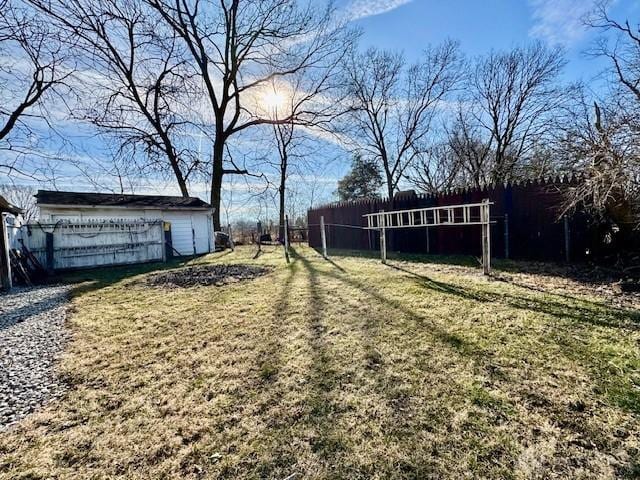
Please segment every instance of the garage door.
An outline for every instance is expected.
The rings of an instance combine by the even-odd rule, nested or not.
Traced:
[[[174,255],[177,251],[181,256],[194,255],[193,237],[191,216],[190,213],[174,213],[164,212],[164,220],[171,223],[171,233],[172,243],[174,250]]]

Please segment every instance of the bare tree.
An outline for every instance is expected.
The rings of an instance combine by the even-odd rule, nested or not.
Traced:
[[[36,192],[32,187],[20,185],[8,184],[0,184],[0,195],[4,197],[10,203],[18,207],[23,211],[22,216],[26,222],[30,222],[36,220],[38,216],[38,210],[34,195]]]
[[[37,8],[46,14],[50,21],[61,27],[74,40],[74,53],[86,68],[76,79],[76,88],[84,91],[83,99],[85,103],[75,116],[88,121],[118,141],[119,157],[126,153],[126,162],[138,161],[141,173],[151,170],[163,173],[169,170],[176,181],[183,196],[188,196],[188,179],[201,165],[201,159],[184,139],[195,130],[185,114],[190,103],[190,80],[184,57],[174,32],[159,25],[155,11],[141,3],[130,0],[28,0]]]
[[[507,52],[493,52],[476,60],[470,82],[469,95],[463,98],[470,114],[460,118],[462,125],[474,122],[473,128],[480,128],[483,132],[482,139],[486,146],[482,149],[492,153],[490,180],[494,182],[503,182],[511,179],[519,166],[526,161],[526,157],[544,138],[549,136],[553,124],[550,119],[566,99],[566,91],[558,85],[558,77],[565,63],[562,50],[558,48],[548,49],[539,42],[526,47],[516,48]]]
[[[447,128],[447,143],[458,166],[460,176],[463,184],[478,188],[487,182],[491,170],[493,159],[492,142],[483,140],[481,128],[472,120],[472,116],[464,110],[465,106],[461,104],[457,108],[456,117],[451,126]]]
[[[629,124],[625,114],[620,112],[615,101],[611,106],[605,104],[591,103],[584,92],[567,110],[559,144],[561,153],[566,160],[569,169],[579,174],[577,181],[569,189],[566,195],[565,212],[581,209],[589,211],[597,218],[607,221],[612,220],[623,223],[640,223],[640,141],[640,137],[634,127]]]
[[[272,81],[285,82],[292,76],[304,71],[321,70],[335,64],[335,55],[344,52],[350,37],[344,29],[335,26],[332,10],[318,11],[311,2],[301,3],[291,0],[221,0],[214,2],[195,0],[190,1],[146,0],[157,12],[164,23],[180,37],[193,62],[194,73],[200,77],[204,91],[204,96],[210,105],[213,145],[211,175],[211,203],[215,207],[214,226],[219,229],[220,221],[219,205],[223,177],[228,174],[247,174],[247,169],[238,167],[225,158],[227,144],[232,137],[249,128],[259,125],[290,122],[289,118],[272,118],[260,103]],[[306,112],[299,111],[298,116],[303,117]]]
[[[567,170],[578,173],[579,177],[566,194],[565,211],[587,210],[603,221],[640,225],[640,26],[631,24],[628,20],[620,22],[609,17],[607,9],[610,2],[600,2],[587,20],[587,24],[602,33],[589,53],[607,60],[608,64],[604,77],[609,87],[606,98],[601,99],[588,95],[583,87],[567,109],[566,114],[559,123],[560,136],[558,146],[563,157],[567,159]]]
[[[427,49],[419,63],[407,66],[402,55],[372,49],[361,55],[354,55],[347,64],[347,90],[351,103],[348,121],[352,127],[351,133],[356,150],[380,163],[385,177],[388,196],[391,201],[406,170],[428,147],[428,135],[431,131],[432,121],[447,96],[456,86],[461,77],[460,62],[457,43],[449,41],[440,46]]]
[[[287,208],[287,181],[292,172],[302,176],[307,171],[313,170],[314,163],[322,161],[323,155],[317,147],[317,138],[327,127],[331,120],[342,113],[336,106],[342,103],[335,97],[338,93],[338,73],[344,57],[348,51],[337,52],[332,63],[324,68],[312,71],[299,71],[289,77],[287,82],[273,82],[266,97],[267,106],[272,108],[271,118],[277,120],[271,125],[277,150],[277,163],[276,168],[279,177],[278,190],[278,201],[280,237],[284,236],[284,225]]]
[[[408,181],[424,192],[431,194],[435,194],[446,190],[458,185],[460,181],[461,171],[461,163],[455,153],[447,142],[443,142],[432,145],[418,157],[416,162],[408,170],[406,177]]]
[[[615,88],[617,94],[621,96],[622,104],[633,111],[633,122],[638,121],[640,116],[640,23],[633,24],[627,19],[621,22],[610,17],[607,12],[607,8],[612,1],[600,1],[588,19],[586,24],[606,34],[599,38],[591,52],[591,54],[607,59],[609,63],[609,80]],[[640,122],[635,126],[640,127]]]
[[[490,173],[493,160],[493,154],[490,141],[485,141],[481,129],[468,112],[468,105],[460,101],[456,107],[454,116],[446,120],[442,132],[436,136],[437,140],[419,157],[417,162],[409,171],[407,178],[411,183],[420,189],[430,193],[434,193],[454,187],[461,186],[470,186],[478,188],[487,183]]]
[[[0,96],[3,100],[0,104],[0,150],[5,152],[0,162],[0,171],[4,171],[7,175],[16,174],[32,177],[33,173],[21,163],[21,155],[28,149],[32,128],[27,119],[37,117],[46,122],[45,100],[50,99],[56,91],[65,86],[65,82],[70,74],[69,65],[64,65],[65,59],[60,34],[25,4],[18,0],[0,0]]]
[[[286,196],[286,183],[290,173],[290,164],[292,156],[297,156],[303,140],[297,136],[294,122],[292,118],[286,123],[273,124],[274,136],[278,153],[278,171],[279,175],[278,194],[279,226],[280,238],[284,237],[285,210]]]

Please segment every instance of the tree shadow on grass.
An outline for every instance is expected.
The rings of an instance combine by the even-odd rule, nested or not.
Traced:
[[[640,311],[605,305],[568,296],[545,293],[544,298],[534,298],[530,296],[518,296],[506,293],[467,288],[435,280],[400,267],[390,265],[391,268],[407,273],[418,280],[418,284],[426,288],[465,299],[490,304],[504,305],[515,309],[549,315],[559,320],[572,322],[577,327],[596,327],[619,328],[622,335],[626,329],[637,331],[640,327]],[[612,375],[610,367],[612,359],[607,354],[605,349],[595,351],[574,336],[562,336],[552,335],[549,340],[560,344],[565,355],[580,361],[592,372],[595,382],[600,384],[599,390],[603,390],[613,403],[626,410],[636,413],[640,413],[640,392],[624,375],[620,376]],[[628,358],[626,368],[632,370],[636,369],[633,358]]]
[[[476,257],[471,255],[449,255],[417,254],[388,251],[386,256],[390,260],[409,261],[414,263],[457,266],[472,267],[476,268],[482,265]],[[376,250],[358,250],[336,249],[328,249],[328,260],[331,257],[350,257],[372,259],[380,259],[380,253]],[[321,255],[321,249],[313,247],[311,248]]]
[[[273,381],[277,375],[282,365],[281,357],[283,328],[287,324],[286,320],[290,310],[290,291],[294,280],[298,273],[298,265],[294,263],[289,266],[287,275],[273,309],[273,319],[267,321],[267,334],[258,350],[257,358],[260,377],[262,381],[268,383]]]
[[[381,304],[394,308],[423,326],[429,326],[433,335],[451,346],[462,353],[469,354],[474,351],[476,347],[460,337],[445,331],[440,328],[434,323],[405,306],[400,300],[389,298],[383,295],[369,285],[357,280],[347,273],[341,271],[337,273],[334,271],[327,272],[314,268],[310,262],[302,257],[310,272],[314,272],[314,276],[322,275],[332,278],[348,285],[362,292],[366,295],[372,297]],[[484,355],[479,353],[477,358],[481,358]]]
[[[501,292],[494,292],[461,286],[432,279],[401,267],[391,265],[390,267],[408,274],[415,278],[419,286],[440,293],[489,305],[501,305],[520,310],[549,315],[559,320],[569,321],[577,326],[588,327],[592,326],[638,330],[640,321],[640,313],[634,310],[608,306],[578,299],[565,302],[551,294],[547,294],[542,298],[515,295]],[[588,346],[575,341],[574,337],[552,335],[548,340],[558,343],[565,355],[580,361],[593,373],[594,380],[612,401],[624,410],[640,413],[640,393],[624,376],[615,378],[611,375],[610,364],[611,358],[604,352],[590,350]],[[317,270],[317,274],[328,276],[360,290],[377,301],[397,310],[422,325],[429,328],[432,335],[465,356],[473,358],[479,366],[491,363],[492,353],[470,341],[443,329],[433,322],[410,309],[401,300],[387,297],[383,295],[370,285],[364,283],[347,274],[333,270],[328,272]],[[633,359],[629,359],[629,364],[633,364]]]
[[[372,307],[377,314],[344,319],[358,326],[360,341],[364,356],[352,357],[358,371],[357,376],[372,377],[374,398],[379,395],[381,404],[386,406],[389,415],[378,414],[371,420],[373,430],[379,429],[385,433],[384,445],[392,452],[400,451],[405,453],[394,459],[394,467],[382,464],[376,466],[381,475],[397,475],[408,478],[421,478],[434,475],[438,470],[438,462],[430,455],[425,455],[425,445],[418,446],[414,443],[424,441],[420,433],[420,428],[414,424],[414,400],[412,394],[414,379],[405,377],[400,373],[396,376],[392,375],[379,348],[379,342],[386,343],[392,340],[381,337],[381,327],[388,315],[372,303]],[[359,291],[379,304],[389,306],[406,315],[408,321],[424,326],[428,326],[429,332],[435,339],[454,351],[477,360],[473,363],[480,368],[490,359],[490,353],[454,334],[444,331],[435,324],[394,299],[384,296],[375,289],[341,270],[333,268],[327,271],[303,256],[298,256],[308,273],[312,290],[312,309],[326,309],[321,278],[332,280]],[[341,388],[341,384],[329,386],[321,383],[313,400],[325,405],[321,423],[325,425],[322,436],[334,440],[324,451],[337,461],[336,441],[341,441],[342,433],[336,430],[342,406],[332,406],[326,402],[331,390]],[[324,349],[317,357],[322,365],[329,361],[322,358],[327,353]],[[360,468],[357,463],[344,470],[353,473]],[[362,474],[366,476],[370,474],[371,465],[365,465]],[[451,388],[461,388],[453,378]],[[334,373],[330,379],[340,381],[340,376]],[[314,302],[319,298],[324,298],[321,302]],[[332,302],[339,301],[332,297]]]
[[[425,275],[419,274],[397,265],[386,264],[391,268],[408,274],[416,279],[419,285],[443,293],[459,297],[463,299],[492,304],[502,304],[512,308],[550,315],[560,319],[569,319],[576,322],[587,323],[597,326],[625,328],[633,330],[640,330],[640,312],[635,310],[601,304],[585,299],[524,287],[539,293],[544,294],[544,298],[540,299],[527,295],[518,296],[503,292],[495,292],[469,288],[435,280]]]
[[[589,263],[579,262],[567,264],[557,262],[545,261],[518,260],[499,258],[492,258],[492,269],[496,272],[502,272],[506,274],[531,274],[543,277],[557,277],[567,279],[589,287],[594,287],[602,285],[608,285],[620,281],[627,273]],[[481,259],[473,255],[445,255],[422,253],[408,253],[387,251],[387,259],[392,260],[431,265],[441,265],[466,267],[480,269],[482,265]],[[376,250],[328,249],[329,256],[380,259],[380,253]],[[497,278],[515,284],[511,279]],[[322,252],[319,248],[313,247],[316,252]],[[546,292],[543,288],[539,290]]]
[[[308,285],[309,303],[307,307],[307,321],[312,359],[312,369],[310,373],[311,395],[308,401],[308,417],[315,430],[315,436],[311,440],[312,451],[328,463],[347,449],[342,437],[336,429],[336,416],[341,412],[333,397],[340,384],[339,374],[335,365],[326,336],[327,327],[323,319],[327,306],[327,300],[321,287],[319,274],[308,259],[298,253],[295,249],[291,248],[290,253],[293,260],[302,264],[308,275]]]
[[[331,259],[329,258],[324,259],[335,268],[344,273],[346,273],[346,270]]]

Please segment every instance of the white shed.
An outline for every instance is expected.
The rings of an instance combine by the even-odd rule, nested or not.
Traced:
[[[132,195],[39,190],[36,196],[40,214],[40,222],[54,223],[63,220],[75,221],[126,220],[160,220],[171,223],[171,240],[174,251],[182,255],[202,254],[215,251],[212,217],[214,209],[200,198],[150,195]]]

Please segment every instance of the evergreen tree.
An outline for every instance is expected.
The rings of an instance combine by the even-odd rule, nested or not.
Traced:
[[[368,160],[357,154],[353,158],[350,172],[342,179],[338,183],[337,193],[341,201],[353,200],[363,198],[376,198],[380,196],[379,192],[384,182],[377,163]]]

